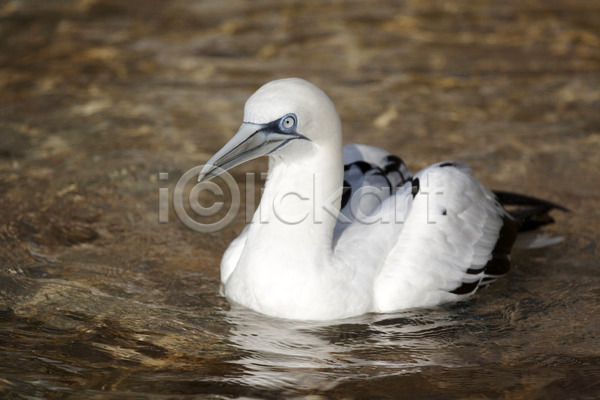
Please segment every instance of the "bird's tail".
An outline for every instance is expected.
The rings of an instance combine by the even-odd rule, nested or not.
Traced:
[[[534,231],[541,226],[553,223],[554,219],[548,214],[553,210],[559,210],[565,212],[570,212],[567,208],[551,202],[533,197],[508,192],[498,191],[494,191],[494,193],[502,205],[507,211],[520,225],[519,232],[515,246],[517,248],[535,248],[544,247],[555,244],[563,240],[563,237],[552,236]]]

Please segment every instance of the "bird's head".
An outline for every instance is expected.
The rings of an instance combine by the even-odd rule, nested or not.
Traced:
[[[307,81],[297,78],[290,78],[269,82],[256,91],[246,102],[244,112],[244,121],[237,132],[230,141],[209,160],[200,173],[198,180],[202,181],[210,179],[240,164],[263,155],[279,155],[286,158],[300,157],[316,149],[312,146],[325,147],[337,147],[336,152],[341,146],[341,125],[338,113],[333,103],[323,91]]]

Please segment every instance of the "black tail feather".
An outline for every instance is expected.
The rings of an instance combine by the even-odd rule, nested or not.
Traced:
[[[494,192],[502,206],[506,208],[510,215],[520,223],[519,231],[522,232],[533,230],[547,224],[553,223],[554,219],[548,213],[555,209],[569,213],[568,209],[560,205],[544,200],[533,197],[508,192],[498,191]]]
[[[512,205],[535,206],[546,206],[549,210],[553,209],[557,209],[566,212],[570,211],[568,209],[560,205],[548,201],[533,197],[509,192],[499,191],[493,191],[502,205]]]

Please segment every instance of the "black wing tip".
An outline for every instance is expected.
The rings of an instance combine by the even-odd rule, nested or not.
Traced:
[[[466,295],[474,292],[480,287],[487,286],[498,278],[508,273],[511,266],[510,255],[518,233],[535,229],[541,226],[554,222],[549,212],[555,209],[565,212],[570,212],[567,208],[551,202],[533,197],[502,191],[493,191],[502,207],[511,206],[519,208],[509,211],[502,217],[503,223],[490,258],[484,267],[471,267],[466,271],[467,275],[477,275],[483,272],[481,280],[462,282],[459,287],[449,292],[458,295]]]
[[[520,224],[508,214],[503,217],[503,223],[490,258],[483,267],[479,266],[467,269],[466,274],[471,276],[481,274],[483,275],[479,280],[464,282],[463,281],[459,287],[449,292],[458,295],[464,295],[474,293],[479,287],[486,286],[498,278],[508,273],[511,267],[510,256],[512,249],[517,237]]]
[[[458,295],[464,295],[469,294],[475,292],[478,287],[479,287],[480,282],[481,281],[478,280],[471,282],[464,282],[457,288],[451,291],[450,292],[450,293]]]

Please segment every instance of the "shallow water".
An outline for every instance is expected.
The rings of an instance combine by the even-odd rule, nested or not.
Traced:
[[[76,0],[42,1],[0,1],[0,369],[0,392],[4,398],[138,398],[314,396],[372,398],[600,398],[600,282],[598,250],[600,155],[600,4],[587,1],[453,1],[299,2],[144,1]],[[219,294],[219,260],[228,243],[240,232],[246,217],[245,205],[226,228],[211,234],[193,232],[179,221],[171,204],[168,223],[159,224],[159,188],[167,188],[172,202],[177,181],[187,170],[206,161],[238,129],[245,99],[264,82],[284,76],[302,76],[321,86],[334,99],[343,118],[346,143],[361,142],[383,147],[402,157],[413,170],[446,158],[469,162],[478,178],[493,188],[527,193],[563,204],[573,212],[555,214],[557,223],[546,231],[563,236],[565,241],[551,248],[514,252],[512,273],[466,302],[434,308],[319,323],[276,320],[228,304]],[[247,194],[246,173],[265,171],[266,162],[258,161],[234,169],[244,204],[261,192]]]

